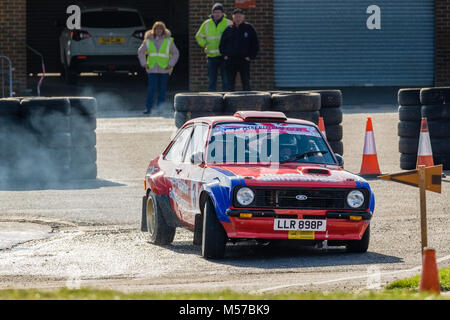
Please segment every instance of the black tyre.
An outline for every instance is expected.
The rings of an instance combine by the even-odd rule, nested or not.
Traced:
[[[400,168],[403,170],[411,170],[416,168],[417,158],[417,154],[401,154],[400,157]]]
[[[400,153],[411,154],[417,154],[418,148],[419,139],[418,138],[414,138],[400,137],[399,140],[399,151]]]
[[[238,111],[254,110],[261,111],[266,111],[271,109],[271,97],[270,93],[266,92],[234,92],[225,94],[223,98],[225,107],[224,114],[228,115],[232,115]]]
[[[327,140],[330,141],[338,141],[342,140],[343,136],[343,129],[342,125],[330,125],[325,127]]]
[[[19,115],[20,107],[20,99],[14,98],[3,98],[5,99],[0,99],[0,117],[11,116],[17,116]]]
[[[285,112],[286,117],[291,118],[306,120],[314,123],[317,124],[320,116],[320,112],[319,111],[316,111],[312,112]]]
[[[198,92],[200,93],[179,93],[175,95],[174,102],[174,107],[175,111],[188,112],[186,111],[199,112],[222,112],[224,108],[223,95],[220,93]]]
[[[442,164],[444,170],[450,170],[450,153],[442,154],[435,153],[437,154],[433,154],[433,160],[435,165],[437,165]]]
[[[450,138],[450,121],[427,121],[430,137],[432,138],[436,137],[441,138]]]
[[[40,136],[38,137],[41,144],[47,147],[52,148],[70,148],[72,145],[72,138],[70,133],[55,133],[53,134]]]
[[[437,121],[439,120],[450,119],[450,105],[425,105],[421,107],[421,117],[425,117],[429,121],[435,120]]]
[[[341,141],[329,141],[330,147],[331,147],[333,152],[336,153],[340,155],[344,155],[344,151],[343,142]]]
[[[422,88],[420,92],[420,101],[422,105],[437,105],[450,103],[450,87],[436,87],[432,88]]]
[[[97,152],[96,147],[75,147],[71,149],[71,163],[74,164],[87,164],[96,163],[97,159]]]
[[[405,137],[418,138],[420,133],[420,122],[414,121],[400,121],[398,124],[398,136],[403,137]]]
[[[450,154],[450,138],[431,138],[431,144],[433,155],[434,153],[439,154]]]
[[[187,120],[188,122],[187,113],[188,112],[177,111],[176,110],[174,114],[175,124],[177,128],[181,128],[185,123]]]
[[[284,93],[282,94],[272,94],[272,110],[284,112],[304,112],[319,111],[321,107],[320,98],[320,93]]]
[[[71,134],[71,143],[72,147],[92,147],[96,146],[96,132],[94,131],[72,131]]]
[[[95,115],[74,115],[70,116],[70,130],[71,132],[84,131],[92,131],[96,129],[97,125],[97,120]]]
[[[97,178],[97,167],[96,163],[82,164],[84,163],[72,163],[70,167],[70,177],[75,180],[92,180]]]
[[[320,116],[323,117],[325,127],[328,125],[336,125],[342,123],[343,118],[343,114],[341,109],[339,108],[322,108],[320,111]]]
[[[407,121],[420,122],[421,120],[421,107],[420,105],[412,106],[404,106],[400,105],[398,109],[399,115],[399,120],[402,121]]]
[[[150,240],[153,244],[162,245],[167,245],[172,243],[176,232],[176,228],[168,225],[165,220],[163,214],[159,205],[157,199],[154,194],[150,191],[147,197],[147,202],[145,207],[146,211],[146,216],[147,232],[149,232]]]
[[[88,115],[95,115],[97,112],[98,107],[96,98],[92,97],[68,97],[71,107],[71,114]]]
[[[225,249],[227,240],[227,236],[223,227],[219,221],[212,203],[208,200],[205,205],[204,209],[203,218],[202,248],[202,256],[206,258],[215,259],[219,259],[223,257],[225,253]]]
[[[25,123],[28,128],[36,133],[45,135],[60,132],[70,132],[70,104],[68,98],[28,98],[21,101],[21,112]]]
[[[408,106],[416,106],[421,105],[420,98],[420,92],[421,88],[403,88],[405,89],[400,89],[398,92],[398,103],[399,105]]]
[[[342,106],[342,92],[339,90],[314,90],[311,92],[315,92],[320,93],[321,99],[321,107],[324,108],[338,108]]]
[[[361,240],[352,240],[347,242],[346,247],[346,248],[348,252],[357,253],[363,253],[367,252],[369,246],[370,238],[370,226],[369,224]]]

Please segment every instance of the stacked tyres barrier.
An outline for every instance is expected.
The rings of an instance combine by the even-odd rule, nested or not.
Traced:
[[[340,90],[315,90],[311,92],[316,92],[320,94],[321,99],[321,103],[320,116],[323,118],[326,132],[327,139],[331,147],[335,153],[342,155],[344,154],[343,141],[342,143],[343,135],[343,126],[342,128],[343,113],[341,108],[342,106],[342,94]]]
[[[301,93],[278,93],[272,94],[272,110],[276,111],[280,111],[284,113],[288,118],[296,118],[305,120],[313,122],[316,124],[318,124],[320,113],[321,103],[320,94],[316,93],[308,93],[305,92]]]
[[[224,93],[219,93],[200,92],[198,93],[179,93],[175,95],[174,102],[174,108],[175,112],[174,115],[176,128],[182,127],[185,122],[191,119],[206,116],[224,115],[224,104],[223,97]]]
[[[240,111],[256,110],[257,111],[266,111],[271,110],[271,94],[267,92],[249,91],[234,92],[226,93],[223,98],[224,100],[225,115],[233,115],[235,112]]]
[[[8,183],[25,182],[37,182],[66,181],[70,179],[95,179],[97,170],[95,165],[96,157],[95,141],[96,113],[96,102],[94,98],[32,98],[28,97],[20,99],[0,99],[0,181]]]
[[[97,175],[97,168],[96,131],[96,123],[97,103],[95,98],[89,97],[69,97],[71,108],[70,122],[71,146],[71,155],[70,170],[72,179],[95,179]]]
[[[69,176],[71,156],[70,113],[70,101],[66,98],[40,98],[26,98],[21,101],[20,107],[25,131],[21,132],[18,138],[22,143],[14,172],[18,175],[20,180],[29,179],[34,179],[41,181],[68,180]]]
[[[404,170],[416,169],[417,156],[421,119],[421,115],[420,88],[406,88],[398,90],[398,100],[399,106],[398,110],[399,114],[398,132],[399,140],[400,164],[400,168]]]
[[[450,169],[450,87],[436,87],[434,88],[424,88],[420,90],[420,100],[422,105],[421,110],[421,117],[426,117],[427,119],[433,155],[434,164],[442,164],[445,170]]]

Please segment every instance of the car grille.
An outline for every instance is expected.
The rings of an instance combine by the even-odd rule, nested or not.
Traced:
[[[279,188],[275,189],[268,187],[260,187],[256,188],[252,187],[252,189],[255,193],[255,199],[252,204],[245,207],[260,208],[296,209],[310,209],[333,210],[352,210],[352,208],[348,206],[346,201],[347,195],[350,191],[356,189],[342,188],[335,188],[331,189],[323,188]],[[358,189],[364,193],[366,199],[364,205],[360,208],[356,209],[359,211],[367,209],[368,197],[368,193],[366,189]],[[296,197],[300,195],[308,197],[304,200],[298,200]],[[238,207],[242,207],[235,201]]]

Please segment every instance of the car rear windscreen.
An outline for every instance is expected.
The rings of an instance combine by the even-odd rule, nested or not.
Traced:
[[[137,27],[142,26],[142,22],[138,13],[137,12],[123,11],[97,11],[93,12],[86,12],[82,13],[81,18],[81,27],[102,28],[122,28]]]

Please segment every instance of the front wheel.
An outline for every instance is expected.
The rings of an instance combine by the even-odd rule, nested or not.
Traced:
[[[203,216],[203,222],[202,245],[202,256],[206,258],[219,259],[223,257],[225,253],[225,249],[227,238],[225,231],[223,227],[218,219],[214,208],[211,201],[207,201],[205,205]]]
[[[356,240],[348,241],[346,248],[348,252],[359,253],[363,253],[367,252],[369,246],[370,238],[370,225],[369,225],[366,230],[361,240]]]
[[[175,227],[172,227],[167,224],[164,218],[156,197],[151,191],[147,197],[147,202],[145,206],[146,217],[145,218],[146,222],[147,230],[150,236],[150,240],[153,244],[162,245],[167,245],[172,243],[175,235],[176,229]]]

